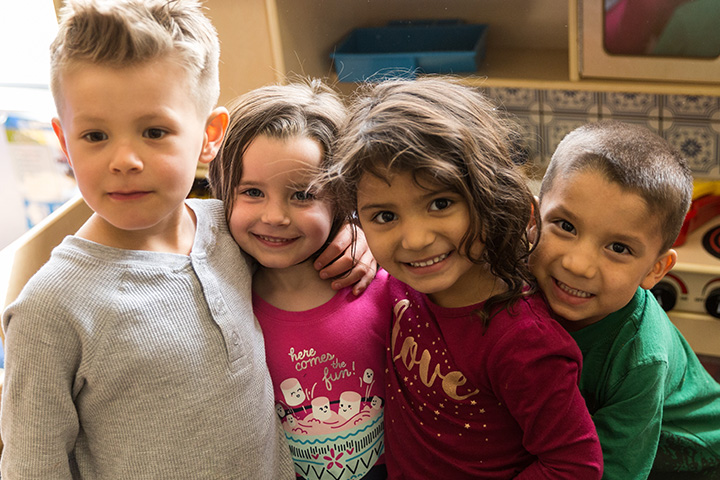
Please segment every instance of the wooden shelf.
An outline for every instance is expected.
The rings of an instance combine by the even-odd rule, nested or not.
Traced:
[[[485,60],[477,73],[462,76],[468,84],[480,87],[495,87],[595,91],[661,94],[705,95],[716,96],[720,95],[720,84],[699,84],[601,79],[590,79],[570,80],[568,52],[562,50],[499,49],[487,51]]]
[[[223,61],[221,65],[223,101],[254,87],[275,81],[283,82],[287,75],[306,75],[338,81],[328,57],[335,45],[353,28],[382,25],[395,19],[459,18],[469,23],[488,23],[490,27],[485,61],[476,73],[463,76],[469,85],[497,87],[641,93],[720,96],[720,84],[714,84],[580,78],[578,66],[578,43],[577,0],[455,0],[441,4],[434,0],[251,0],[241,2],[227,2],[223,0],[206,0],[221,38],[223,47]],[[354,90],[354,83],[337,83],[339,90],[347,94]],[[248,47],[250,39],[257,44],[257,48]]]

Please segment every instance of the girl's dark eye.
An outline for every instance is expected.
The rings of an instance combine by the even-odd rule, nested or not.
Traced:
[[[396,219],[396,215],[392,212],[388,211],[382,211],[375,215],[376,216],[372,219],[377,223],[381,224],[385,224],[392,221]]]
[[[255,198],[263,196],[262,192],[258,189],[254,188],[251,188],[244,191],[244,195]]]
[[[433,200],[430,207],[430,210],[434,210],[436,211],[443,210],[449,207],[453,202],[450,200],[446,198],[439,198]]]

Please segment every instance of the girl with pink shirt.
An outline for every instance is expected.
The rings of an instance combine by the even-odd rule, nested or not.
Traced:
[[[253,279],[253,309],[263,331],[267,361],[275,391],[276,407],[291,452],[297,476],[308,479],[332,478],[385,479],[384,460],[385,345],[390,323],[391,308],[384,292],[388,274],[381,270],[362,295],[355,295],[351,287],[333,290],[333,279],[321,279],[313,264],[344,221],[331,199],[310,186],[319,172],[328,168],[337,132],[346,115],[345,107],[332,89],[318,81],[261,87],[238,98],[230,110],[231,119],[221,152],[210,168],[210,180],[216,196],[225,202],[230,231],[241,248],[258,262]]]

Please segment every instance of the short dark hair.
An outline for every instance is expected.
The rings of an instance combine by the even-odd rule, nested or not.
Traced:
[[[590,170],[600,173],[609,181],[617,184],[623,189],[638,195],[643,199],[657,220],[659,234],[663,238],[661,252],[671,248],[679,233],[692,199],[693,178],[686,159],[664,139],[643,126],[612,120],[605,120],[580,127],[571,132],[561,141],[552,157],[540,189],[540,203],[544,194],[550,190],[556,181],[560,181],[573,173]]]

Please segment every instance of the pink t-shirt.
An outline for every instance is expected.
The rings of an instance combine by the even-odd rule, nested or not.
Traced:
[[[518,302],[510,313],[502,311],[492,318],[487,329],[472,312],[481,305],[459,308],[442,308],[401,282],[391,278],[389,282],[394,310],[394,317],[388,352],[387,402],[385,407],[388,478],[476,479],[542,478],[584,480],[600,478],[602,470],[602,454],[593,423],[578,388],[582,356],[573,339],[550,315],[542,298],[536,294]]]
[[[346,478],[361,478],[375,465],[384,461],[385,351],[393,311],[387,292],[387,272],[380,270],[375,279],[362,295],[356,297],[349,288],[340,291],[326,304],[308,311],[290,312],[278,309],[253,294],[253,309],[263,330],[268,365],[273,382],[277,411],[290,447],[297,474],[307,479]]]

